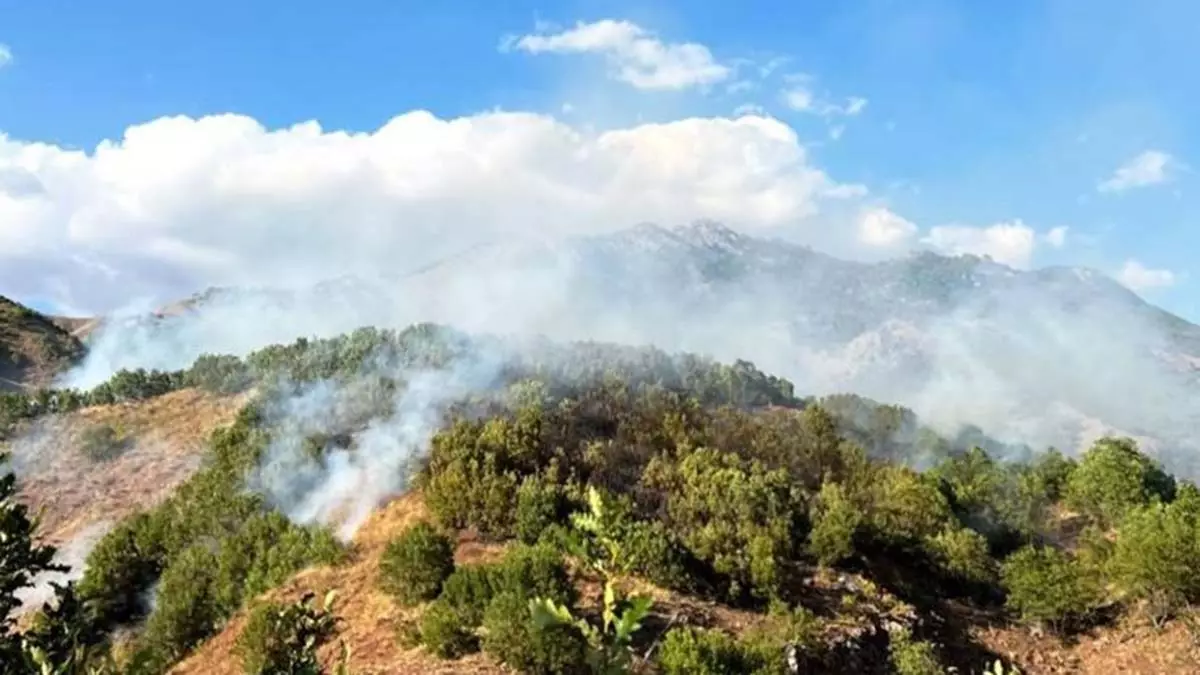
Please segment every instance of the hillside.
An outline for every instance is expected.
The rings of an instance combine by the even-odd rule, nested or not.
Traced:
[[[107,673],[239,673],[246,659],[309,659],[304,647],[272,652],[271,643],[322,645],[311,656],[332,673],[344,657],[350,673],[588,672],[584,657],[608,643],[616,672],[785,674],[798,659],[804,673],[975,673],[999,660],[1026,673],[1190,673],[1200,666],[1191,631],[1200,594],[1191,572],[1200,561],[1200,489],[1166,473],[1128,439],[1101,439],[1078,458],[1004,443],[970,428],[944,437],[910,411],[851,395],[817,397],[742,360],[728,365],[691,355],[594,342],[565,343],[471,334],[424,323],[398,332],[364,329],[335,338],[269,346],[244,357],[206,356],[181,372],[123,372],[91,391],[9,396],[3,410],[22,414],[11,429],[18,485],[25,502],[49,506],[44,529],[87,563],[80,580],[58,595],[56,611],[23,620],[21,639],[0,638],[8,663],[35,644],[73,674],[112,657]],[[536,621],[528,601],[551,597],[586,626],[600,627],[605,586],[619,598],[652,600],[625,646],[573,624],[554,627]],[[65,449],[96,423],[111,423],[140,440],[134,448],[100,445],[85,462]],[[21,543],[21,519],[8,518],[5,541]],[[222,423],[198,456],[195,439]],[[338,592],[327,616],[318,601],[329,590]],[[305,592],[317,593],[318,607],[304,608]]]
[[[51,317],[44,316],[5,297],[0,296],[0,392],[47,385],[58,375],[81,360],[85,352],[81,340],[66,327]]]
[[[840,260],[798,245],[752,237],[710,222],[670,229],[648,224],[602,236],[478,246],[451,257],[381,279],[349,276],[296,289],[217,288],[181,302],[156,316],[115,321],[93,339],[92,357],[73,381],[82,386],[97,384],[121,367],[183,368],[202,353],[241,353],[304,336],[328,337],[366,325],[397,328],[428,320],[478,332],[654,345],[667,350],[700,353],[728,361],[746,358],[818,395],[848,391],[910,407],[944,434],[974,424],[1011,443],[1079,451],[1109,432],[1136,437],[1178,472],[1196,476],[1200,406],[1193,403],[1200,380],[1200,328],[1149,304],[1104,275],[1087,269],[1055,268],[1021,271],[971,256],[946,257],[927,252],[875,264]]]

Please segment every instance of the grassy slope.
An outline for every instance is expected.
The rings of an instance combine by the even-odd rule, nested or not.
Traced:
[[[308,569],[258,600],[296,601],[309,590],[321,597],[330,590],[338,591],[334,612],[343,620],[336,635],[322,651],[323,662],[330,673],[341,654],[341,642],[351,647],[350,668],[355,675],[500,674],[513,672],[479,652],[457,661],[440,660],[417,648],[405,648],[396,641],[397,631],[404,622],[419,616],[419,610],[402,609],[378,588],[378,562],[388,540],[427,515],[419,494],[408,494],[380,508],[356,534],[352,559],[342,566]],[[1161,631],[1131,620],[1090,633],[1069,644],[1010,625],[987,626],[995,617],[973,617],[972,637],[985,647],[1020,664],[1024,675],[1080,673],[1143,675],[1181,675],[1200,672],[1200,650],[1185,624],[1174,622]],[[661,619],[742,634],[760,623],[762,616],[640,584],[639,592],[648,592],[655,597],[654,613]],[[170,671],[172,675],[239,675],[243,672],[235,645],[248,615],[249,606],[232,618],[225,628]],[[824,593],[835,603],[848,593],[862,602],[879,602],[880,596],[845,590],[862,584],[862,577],[839,572],[818,578],[813,593]],[[504,549],[495,545],[481,545],[465,535],[459,542],[455,557],[458,563],[497,559]],[[852,634],[866,626],[863,617],[846,616],[829,630]],[[579,579],[579,586],[584,598],[597,592],[591,581]],[[949,616],[951,623],[966,618]]]
[[[0,391],[47,384],[53,376],[83,356],[84,350],[82,342],[65,327],[55,320],[27,308],[5,297],[0,296]]]
[[[61,544],[86,527],[102,521],[115,521],[139,509],[157,503],[195,470],[213,429],[231,422],[245,401],[245,396],[217,396],[189,388],[145,401],[87,408],[64,416],[40,420],[30,425],[10,444],[23,468],[20,484],[20,498],[41,514],[40,537],[48,543]],[[118,458],[98,463],[85,458],[77,449],[80,432],[92,424],[110,424],[131,440],[131,446]]]

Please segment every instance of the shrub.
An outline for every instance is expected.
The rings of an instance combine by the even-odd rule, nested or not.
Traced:
[[[1165,473],[1157,463],[1139,451],[1134,441],[1127,438],[1107,438],[1097,441],[1086,453],[1067,481],[1066,500],[1069,505],[1103,524],[1112,525],[1117,523],[1133,508],[1149,503],[1153,499],[1168,501],[1173,498],[1175,490],[1174,479]]]
[[[933,478],[915,472],[905,467],[889,464],[880,471],[870,485],[870,507],[867,513],[867,521],[876,537],[886,542],[903,545],[919,541],[927,537],[937,535],[948,524],[954,522],[949,503]]]
[[[471,625],[479,625],[482,619],[482,614],[491,600],[497,593],[497,587],[500,582],[500,563],[473,563],[458,566],[443,584],[442,591],[436,600],[446,603],[468,617],[475,617]]]
[[[313,594],[309,593],[293,604],[271,603],[261,605],[253,610],[237,642],[237,649],[242,658],[244,671],[248,675],[320,675],[321,669],[315,651],[335,633],[337,620],[331,612],[333,594],[328,595],[322,608],[311,607]]]
[[[215,555],[204,546],[198,545],[187,550],[164,572],[157,588],[154,610],[147,621],[141,639],[143,646],[160,656],[166,663],[174,662],[202,641],[213,634],[223,618],[214,593]]]
[[[502,593],[511,593],[527,598],[548,597],[561,604],[573,604],[578,597],[560,553],[545,545],[531,546],[521,544],[513,547],[500,562],[464,565],[457,568],[445,581],[437,602],[453,609],[465,626],[474,627],[480,626],[485,611],[493,598]]]
[[[1003,583],[1008,593],[1007,604],[1025,620],[1047,625],[1060,632],[1072,623],[1085,617],[1100,601],[1100,589],[1096,579],[1074,560],[1064,553],[1052,547],[1028,546],[1016,552],[1003,563],[1001,570]]]
[[[215,572],[214,590],[224,615],[230,615],[240,607],[244,598],[253,597],[284,582],[291,575],[310,564],[335,562],[342,556],[342,547],[330,531],[324,528],[309,528],[295,525],[279,512],[261,512],[251,517],[236,532],[222,540],[217,555],[217,568]]]
[[[437,602],[454,609],[466,625],[476,627],[482,622],[483,614],[491,600],[495,596],[499,565],[495,564],[471,564],[460,566],[446,579]]]
[[[897,675],[942,675],[945,671],[938,660],[936,651],[931,643],[919,640],[914,640],[907,629],[902,629],[892,633],[889,643],[889,657]]]
[[[553,525],[564,523],[567,503],[561,487],[549,483],[539,476],[529,476],[523,481],[517,491],[514,531],[516,538],[526,544],[536,544]]]
[[[948,527],[937,535],[926,540],[926,547],[933,556],[939,567],[951,576],[966,582],[980,584],[990,584],[996,581],[996,565],[989,553],[988,543],[985,537],[973,530],[961,527]]]
[[[667,634],[658,653],[657,661],[664,675],[727,675],[762,672],[766,670],[767,662],[762,652],[720,631],[685,628],[673,628]]]
[[[1156,621],[1168,616],[1180,607],[1200,598],[1200,580],[1195,573],[1200,564],[1200,506],[1191,499],[1177,501],[1167,505],[1156,503],[1132,509],[1123,520],[1107,566],[1111,579],[1126,598],[1145,601],[1152,618]]]
[[[542,430],[542,414],[539,408],[524,408],[512,417],[497,417],[482,421],[461,421],[435,435],[431,443],[428,464],[419,479],[428,507],[441,524],[456,529],[472,527],[485,537],[502,540],[513,535],[519,488],[524,477],[533,474],[545,464],[540,438]]]
[[[129,440],[121,435],[111,424],[92,424],[81,433],[79,447],[81,453],[90,460],[96,462],[103,462],[115,459],[125,452],[129,445]]]
[[[535,546],[519,545],[512,548],[495,569],[494,590],[496,594],[510,592],[529,598],[536,597],[549,598],[560,604],[572,605],[577,600],[577,591],[571,580],[560,553],[546,546]]]
[[[589,673],[587,659],[588,645],[582,633],[574,626],[569,624],[539,625],[532,619],[528,597],[509,591],[497,595],[490,604],[484,616],[484,650],[499,660],[520,672],[535,675],[567,675]]]
[[[773,596],[782,582],[782,568],[793,552],[793,542],[804,537],[802,498],[784,470],[769,470],[757,462],[746,462],[735,454],[704,448],[692,452],[676,464],[658,457],[646,469],[645,483],[666,493],[668,527],[675,529],[692,552],[731,580],[730,595],[737,599],[749,592],[763,598]]]
[[[854,551],[854,536],[864,517],[861,509],[849,499],[841,485],[833,482],[825,482],[816,498],[813,520],[813,528],[810,533],[808,547],[809,551],[821,564],[831,566],[851,556]]]
[[[380,560],[380,582],[383,589],[403,605],[411,605],[435,598],[440,591],[444,582],[454,571],[453,545],[449,538],[438,532],[430,523],[420,522],[408,529],[388,544]]]
[[[157,519],[146,513],[139,513],[124,520],[102,537],[87,557],[84,574],[78,585],[79,595],[95,607],[101,623],[110,627],[131,622],[145,613],[143,595],[158,577],[165,563],[165,552]]]
[[[419,630],[421,641],[432,653],[441,658],[455,659],[478,650],[479,646],[478,638],[473,631],[478,622],[472,622],[448,602],[439,600],[430,604],[423,613],[420,621]]]

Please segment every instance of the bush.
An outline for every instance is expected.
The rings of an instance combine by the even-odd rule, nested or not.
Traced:
[[[1133,508],[1150,503],[1154,499],[1169,501],[1173,498],[1175,490],[1174,479],[1165,473],[1157,463],[1139,451],[1134,441],[1127,438],[1106,438],[1098,441],[1086,453],[1067,481],[1066,502],[1072,507],[1105,525],[1115,525]]]
[[[124,520],[102,537],[87,557],[84,574],[78,585],[79,596],[95,607],[101,624],[111,627],[132,622],[142,616],[146,610],[143,596],[158,577],[165,563],[165,551],[162,545],[159,520],[146,513],[139,513]]]
[[[467,625],[475,627],[481,624],[484,612],[491,600],[495,596],[499,565],[494,564],[471,564],[458,567],[445,581],[437,603],[453,608]]]
[[[224,616],[231,615],[241,606],[244,598],[253,597],[284,582],[294,573],[311,564],[336,562],[342,556],[342,546],[328,529],[296,526],[279,512],[263,512],[254,515],[244,523],[240,529],[222,540],[217,555],[217,566],[214,582],[214,590]]]
[[[889,657],[897,675],[942,675],[945,671],[938,660],[936,651],[932,645],[926,641],[914,640],[906,629],[893,632],[889,644]]]
[[[514,534],[519,488],[524,477],[532,475],[546,463],[541,446],[542,414],[538,408],[524,408],[513,417],[497,417],[482,421],[461,421],[435,435],[432,440],[428,463],[419,480],[428,507],[442,525],[456,529],[475,528],[482,536],[494,539],[506,539]]]
[[[960,527],[948,527],[940,533],[926,540],[926,547],[942,570],[955,578],[965,582],[985,585],[994,583],[997,577],[996,566],[989,553],[988,543],[985,537],[971,529]]]
[[[673,628],[667,634],[658,653],[657,660],[664,675],[729,675],[760,672],[766,665],[762,654],[736,639],[720,631],[685,628]]]
[[[946,525],[954,522],[949,502],[939,488],[935,478],[923,475],[902,466],[887,465],[876,475],[870,485],[870,507],[867,514],[867,521],[875,537],[882,541],[900,545],[907,545],[938,534]]]
[[[408,529],[388,544],[380,560],[380,582],[383,589],[403,605],[411,605],[436,598],[444,582],[454,572],[453,545],[449,538],[438,532],[431,524],[420,522]]]
[[[841,485],[833,482],[825,482],[816,498],[813,520],[813,528],[810,534],[808,548],[810,553],[823,565],[832,566],[851,556],[854,551],[854,540],[856,532],[864,517],[861,509],[849,499]]]
[[[539,476],[529,476],[523,481],[517,491],[514,533],[517,539],[527,544],[536,544],[553,525],[564,523],[567,504],[562,489],[558,486],[549,483]]]
[[[448,659],[455,659],[478,650],[479,642],[472,629],[479,623],[471,621],[447,601],[439,600],[430,604],[422,615],[419,627],[421,641],[430,652],[441,658]]]
[[[510,550],[503,560],[496,563],[463,565],[457,568],[445,581],[437,602],[453,609],[463,624],[473,628],[480,625],[485,611],[495,596],[505,593],[512,593],[526,598],[547,597],[560,604],[571,605],[577,600],[577,592],[564,565],[561,554],[547,546],[516,545]]]
[[[560,553],[546,546],[535,546],[519,545],[511,548],[501,563],[495,568],[494,589],[496,594],[508,592],[528,598],[536,597],[553,599],[556,603],[571,606],[577,599],[577,591],[571,580]]]
[[[1152,618],[1157,621],[1170,615],[1179,608],[1200,598],[1200,580],[1195,572],[1200,566],[1200,506],[1190,499],[1182,499],[1167,505],[1157,503],[1135,508],[1122,521],[1117,539],[1108,563],[1108,570],[1112,580],[1124,597],[1145,602]]]
[[[242,658],[244,671],[248,675],[320,675],[321,670],[316,650],[334,634],[337,621],[330,610],[333,595],[327,596],[324,608],[311,607],[312,593],[291,604],[269,603],[258,607],[253,610],[237,642],[237,649]]]
[[[216,631],[223,619],[214,591],[214,576],[217,565],[215,555],[204,546],[198,545],[189,549],[164,572],[157,588],[154,610],[148,619],[141,640],[143,646],[160,656],[166,664],[174,662]]]
[[[111,424],[93,424],[85,429],[81,434],[79,442],[79,451],[92,462],[101,462],[110,461],[117,458],[127,450],[130,444],[128,439],[122,436]]]
[[[1001,570],[1002,581],[1008,593],[1007,604],[1025,620],[1047,625],[1060,632],[1074,622],[1084,618],[1097,604],[1101,597],[1098,581],[1068,555],[1052,547],[1027,546],[1010,556],[1003,564]]]
[[[538,626],[534,621],[530,609],[528,596],[508,590],[498,595],[492,600],[484,616],[483,650],[520,672],[535,675],[560,675],[583,674],[589,672],[587,661],[588,645],[579,629],[571,625]]]
[[[646,469],[645,484],[665,492],[669,527],[678,533],[691,552],[731,580],[729,595],[735,599],[751,594],[765,599],[777,592],[782,582],[782,568],[793,552],[793,542],[804,537],[802,497],[784,470],[769,470],[757,462],[748,462],[732,453],[703,448],[688,454],[676,464],[658,457]]]

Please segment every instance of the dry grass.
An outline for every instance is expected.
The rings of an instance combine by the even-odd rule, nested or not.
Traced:
[[[215,428],[230,423],[245,401],[245,396],[221,397],[190,388],[145,401],[133,403],[92,407],[65,416],[36,422],[11,444],[20,476],[20,499],[41,513],[39,536],[46,543],[61,544],[92,524],[116,520],[162,500],[197,468],[208,438]],[[78,451],[78,439],[85,429],[96,424],[109,424],[133,441],[131,447],[115,459],[103,462],[91,462]]]
[[[0,295],[0,391],[20,389],[30,386],[42,386],[47,384],[54,376],[83,356],[84,349],[81,341],[51,319]]]
[[[1049,635],[1035,635],[1027,629],[1014,627],[998,628],[981,628],[973,631],[974,637],[990,649],[1019,664],[1024,675],[1064,675],[1068,673],[1081,673],[1137,675],[1182,675],[1200,672],[1200,651],[1195,638],[1181,621],[1174,621],[1159,631],[1141,621],[1129,619],[1116,626],[1101,629],[1067,644]]]
[[[320,597],[330,590],[337,590],[335,612],[342,620],[337,634],[321,653],[326,665],[331,665],[340,654],[340,643],[351,646],[350,668],[357,675],[406,675],[455,673],[498,674],[510,672],[479,653],[454,662],[437,660],[419,648],[405,649],[397,642],[397,631],[404,621],[415,616],[414,611],[399,609],[390,597],[378,590],[378,561],[388,540],[427,514],[419,498],[411,495],[393,501],[372,515],[356,535],[351,560],[342,566],[311,569],[297,575],[282,587],[267,593],[260,600],[294,601],[310,590]],[[241,663],[235,651],[236,640],[246,621],[247,611],[242,611],[232,619],[223,631],[203,645],[190,657],[171,670],[174,675],[241,674]],[[461,543],[456,558],[461,562],[489,559],[500,553],[494,548],[467,540]]]

